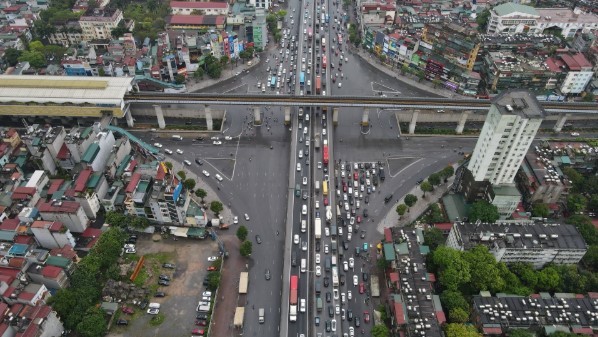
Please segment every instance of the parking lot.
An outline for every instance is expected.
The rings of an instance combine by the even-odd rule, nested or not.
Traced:
[[[202,240],[180,239],[175,242],[172,238],[154,242],[148,236],[141,236],[138,241],[136,247],[138,255],[146,255],[146,269],[148,276],[145,286],[151,289],[156,287],[159,274],[166,274],[171,276],[170,286],[161,286],[156,290],[165,292],[167,296],[160,298],[150,297],[148,302],[157,302],[161,304],[160,313],[165,316],[164,322],[157,326],[151,326],[150,321],[153,316],[146,313],[137,306],[133,306],[136,312],[141,312],[133,315],[120,314],[120,318],[129,319],[129,325],[124,327],[113,327],[109,336],[115,337],[136,336],[134,337],[165,336],[177,337],[189,336],[194,329],[199,327],[195,326],[196,308],[201,292],[206,289],[202,284],[204,278],[211,263],[207,261],[207,257],[217,255],[218,249],[216,242],[209,239]],[[170,262],[176,264],[176,269],[161,268],[163,262]]]

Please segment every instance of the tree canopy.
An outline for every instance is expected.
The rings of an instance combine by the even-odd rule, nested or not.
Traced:
[[[242,242],[240,248],[240,253],[243,257],[247,257],[251,255],[252,251],[252,243],[253,242],[245,240],[247,241]]]
[[[418,199],[417,196],[416,196],[412,194],[407,194],[404,199],[405,204],[409,207],[410,207],[414,206]]]
[[[449,337],[483,337],[477,330],[474,326],[455,323],[451,323],[446,326],[446,336]]]
[[[498,208],[494,205],[491,204],[483,200],[475,202],[472,206],[470,210],[469,217],[469,221],[472,222],[479,220],[483,222],[492,223],[496,222],[499,218]]]
[[[219,201],[212,201],[210,205],[210,210],[216,214],[217,216],[223,209],[223,204]]]

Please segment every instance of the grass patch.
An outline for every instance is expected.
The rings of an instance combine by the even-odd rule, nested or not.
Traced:
[[[160,263],[160,268],[161,264],[165,263],[170,262],[174,259],[174,255],[173,253],[165,252],[159,252],[157,253],[153,253],[149,254],[145,254],[146,264],[148,263],[155,262],[156,261]]]
[[[134,282],[133,283],[138,287],[143,287],[149,278],[149,275],[147,271],[145,265],[140,271],[137,276]]]
[[[149,323],[150,323],[151,326],[158,326],[162,324],[165,320],[165,315],[161,312],[159,313],[153,317],[152,318]]]

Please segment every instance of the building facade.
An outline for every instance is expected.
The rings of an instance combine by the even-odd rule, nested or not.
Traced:
[[[85,41],[102,40],[108,40],[112,38],[111,31],[116,28],[123,19],[123,13],[118,9],[94,9],[79,18],[79,23],[81,27],[83,40]]]

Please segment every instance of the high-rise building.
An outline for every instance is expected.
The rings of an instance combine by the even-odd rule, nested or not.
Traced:
[[[512,184],[516,174],[539,128],[541,123],[545,116],[545,112],[535,97],[529,91],[522,89],[504,91],[494,99],[491,106],[480,135],[467,168],[472,173],[474,181],[486,181],[492,184]]]

